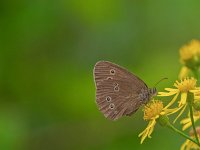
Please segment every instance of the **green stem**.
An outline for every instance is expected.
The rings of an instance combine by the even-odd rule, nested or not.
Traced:
[[[193,114],[193,110],[191,102],[187,103],[189,104],[190,112],[190,117],[192,124],[193,129],[196,140],[198,143],[199,144],[200,144],[199,141],[198,136],[196,130],[196,128],[194,122]]]
[[[199,141],[198,136],[196,131],[195,122],[194,124],[193,110],[192,103],[194,100],[194,94],[190,92],[188,92],[187,101],[189,106],[190,112],[190,117],[192,124],[193,129],[196,140],[198,143],[199,144],[200,144]]]
[[[199,146],[200,146],[200,144],[198,142],[187,135],[173,126],[173,125],[168,122],[167,127],[168,127],[182,136],[193,142]]]
[[[198,81],[198,73],[197,69],[192,69],[194,76]]]

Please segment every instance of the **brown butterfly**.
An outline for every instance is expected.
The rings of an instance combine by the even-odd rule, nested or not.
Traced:
[[[116,120],[123,116],[130,116],[138,110],[140,106],[147,103],[151,98],[153,96],[157,95],[157,91],[156,88],[148,88],[146,84],[139,78],[135,75],[129,72],[125,69],[117,65],[107,61],[100,61],[95,64],[94,71],[94,76],[96,87],[96,102],[100,111],[104,114],[105,117],[114,120]]]

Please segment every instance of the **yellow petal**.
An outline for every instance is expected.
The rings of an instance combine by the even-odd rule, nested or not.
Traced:
[[[154,129],[155,123],[156,125],[156,120],[153,120],[151,124],[151,127],[148,134],[148,137],[151,138],[151,135]]]
[[[200,99],[200,96],[194,96],[195,101],[196,100]]]
[[[182,128],[183,131],[192,126],[192,123],[190,118],[186,118],[184,119],[183,119],[180,123],[184,125]],[[196,122],[199,118],[199,117],[194,116],[194,122]]]
[[[177,92],[178,90],[178,89],[166,88],[165,89],[166,91],[173,92]]]
[[[154,119],[150,121],[147,126],[145,130],[139,134],[139,137],[141,137],[141,143],[140,141],[141,145],[147,136],[150,138],[151,138],[151,134],[153,131],[154,127],[156,123],[155,119]]]
[[[142,144],[147,136],[148,134],[148,132],[145,132],[141,139],[140,145],[141,144]]]
[[[192,93],[196,93],[200,92],[199,90],[200,90],[200,89],[193,89],[195,90],[190,90],[188,91]]]
[[[182,108],[181,112],[179,113],[179,115],[175,118],[175,120],[173,121],[174,124],[178,118],[182,115],[187,105],[183,105],[179,107]],[[183,108],[182,107],[183,107]]]
[[[175,95],[178,91],[174,92],[158,92],[158,95],[156,96],[170,96]]]
[[[191,121],[191,119],[190,118],[186,118],[180,121],[181,124],[185,124]]]
[[[179,92],[178,92],[171,101],[164,109],[166,109],[172,105],[173,105],[177,98],[179,94]]]
[[[138,136],[139,137],[141,137],[144,133],[146,129],[142,131]]]
[[[187,94],[187,92],[183,92],[182,94],[181,92],[181,99],[179,105],[179,106],[184,105],[186,104]]]
[[[193,123],[189,122],[185,124],[182,128],[183,131],[190,127],[192,124]]]
[[[187,140],[182,144],[181,149],[181,150],[185,150],[185,149],[189,143],[189,140]]]
[[[168,109],[164,110],[166,115],[170,115],[175,113],[179,111],[181,108],[182,107],[176,107],[178,108]]]

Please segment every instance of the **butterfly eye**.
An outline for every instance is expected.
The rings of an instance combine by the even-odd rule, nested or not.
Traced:
[[[110,72],[110,74],[114,75],[115,74],[115,70],[113,69],[111,69]]]
[[[112,102],[109,106],[110,109],[114,109],[115,106]]]
[[[107,96],[106,99],[107,102],[110,102],[111,101],[111,97]]]
[[[119,91],[119,86],[115,86],[114,89],[114,91]]]

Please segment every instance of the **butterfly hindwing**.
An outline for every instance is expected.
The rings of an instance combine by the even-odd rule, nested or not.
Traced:
[[[140,106],[142,103],[139,94],[140,94],[142,89],[147,90],[148,88],[144,82],[136,76],[129,72],[125,69],[117,65],[107,61],[100,61],[98,62],[97,62],[94,68],[94,75],[96,87],[96,102],[98,106],[100,111],[103,113],[106,118],[111,118],[109,119],[115,120],[125,115],[130,115],[134,113]]]

